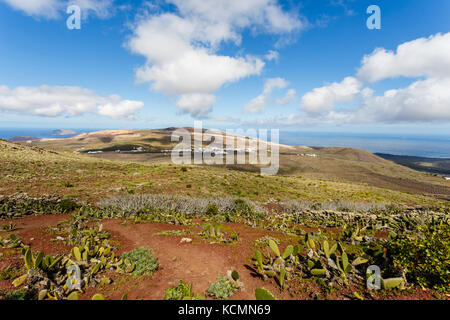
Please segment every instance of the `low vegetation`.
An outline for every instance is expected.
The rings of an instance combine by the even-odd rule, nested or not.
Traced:
[[[211,283],[209,287],[206,292],[206,295],[212,297],[216,299],[220,299],[224,300],[231,297],[239,288],[233,285],[233,283],[225,276],[221,276],[217,277],[216,282]]]
[[[409,281],[425,288],[432,288],[439,291],[450,293],[450,226],[447,224],[439,224],[437,225],[427,225],[419,227],[417,232],[398,236],[383,244],[386,249],[386,254],[390,259],[390,265],[394,268],[404,268],[406,277]]]
[[[415,290],[430,292],[438,298],[448,298],[450,293],[450,206],[446,201],[363,185],[304,178],[299,176],[268,177],[248,172],[208,167],[121,163],[2,143],[8,150],[0,154],[2,166],[0,208],[0,285],[9,284],[0,293],[0,299],[49,299],[108,298],[108,293],[126,297],[134,294],[132,289],[122,292],[128,283],[134,289],[142,282],[164,276],[166,264],[176,265],[181,254],[192,249],[229,253],[232,257],[222,259],[238,264],[242,277],[235,271],[210,275],[199,293],[193,290],[193,284],[180,281],[173,287],[169,279],[163,298],[169,300],[227,299],[248,293],[243,287],[246,280],[252,279],[252,294],[256,284],[255,299],[274,299],[279,297],[375,299],[386,296],[407,295]],[[153,240],[159,244],[172,243],[174,250],[169,257],[150,249],[154,243],[139,241],[141,245],[124,252],[116,232],[128,226],[131,233],[141,224],[163,224],[152,230]],[[61,215],[59,222],[44,224],[38,236],[23,230],[23,220]],[[374,275],[366,271],[374,264],[380,268],[380,290],[368,290],[365,283]],[[169,236],[189,236],[189,241],[183,242]],[[117,229],[109,229],[111,219],[117,223]]]
[[[204,300],[205,298],[203,295],[199,294],[194,294],[193,291],[193,286],[191,282],[191,284],[187,284],[181,280],[179,280],[179,284],[176,286],[166,289],[166,294],[164,298],[164,300]]]
[[[124,261],[128,260],[135,265],[134,272],[133,270],[133,275],[138,276],[144,275],[151,276],[153,275],[154,271],[158,269],[159,265],[156,258],[152,256],[150,250],[140,247],[132,250],[132,251],[122,254],[121,257]]]

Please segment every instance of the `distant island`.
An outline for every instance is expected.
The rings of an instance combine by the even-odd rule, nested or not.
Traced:
[[[76,131],[68,129],[57,129],[52,131],[52,135],[62,135],[60,136],[67,135],[71,135],[76,134]]]

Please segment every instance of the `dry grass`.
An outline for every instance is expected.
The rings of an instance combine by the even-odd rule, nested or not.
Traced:
[[[256,173],[232,170],[226,168],[203,166],[186,166],[187,170],[182,170],[182,167],[170,164],[148,164],[112,161],[97,159],[71,153],[49,151],[0,141],[0,163],[1,167],[0,186],[0,194],[10,194],[18,192],[26,192],[32,195],[51,193],[79,198],[85,200],[95,202],[108,196],[128,194],[169,194],[199,197],[238,197],[260,202],[296,199],[307,201],[333,202],[338,201],[444,205],[445,203],[431,198],[366,185],[361,183],[352,183],[322,180],[297,176],[261,176]]]

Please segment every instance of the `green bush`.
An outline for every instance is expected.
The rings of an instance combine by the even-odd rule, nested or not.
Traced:
[[[234,202],[235,207],[235,211],[238,213],[240,213],[245,216],[251,216],[253,212],[253,208],[249,203],[242,199],[236,199]]]
[[[189,284],[187,284],[181,280],[179,280],[179,282],[178,286],[171,287],[167,289],[166,290],[166,294],[164,298],[164,300],[204,300],[203,296],[199,294],[194,294],[192,288],[192,283],[188,285]]]
[[[131,262],[135,264],[135,269],[132,273],[136,276],[147,275],[151,276],[155,270],[159,267],[159,265],[156,258],[151,255],[151,250],[147,249],[140,247],[141,248],[136,248],[129,252],[122,254],[121,258],[130,260]]]
[[[73,211],[80,207],[74,200],[70,199],[64,199],[59,203],[59,207],[60,207],[62,212],[64,213],[68,213]]]
[[[13,280],[19,276],[21,271],[10,266],[8,266],[8,267],[0,271],[0,280]]]
[[[210,284],[209,288],[207,290],[205,295],[210,296],[216,299],[222,299],[224,300],[232,296],[237,290],[228,279],[226,276],[219,276],[221,277],[217,277],[217,281]]]
[[[219,213],[219,209],[217,205],[214,203],[210,203],[207,208],[206,210],[206,214],[210,216],[214,216],[218,214]]]
[[[35,299],[35,294],[32,290],[24,289],[19,289],[14,291],[5,293],[3,298],[5,299],[3,300],[31,300]]]
[[[399,236],[390,241],[386,242],[385,247],[389,256],[392,260],[394,267],[401,267],[406,268],[406,276],[409,281],[424,287],[431,288],[444,292],[450,292],[450,226],[446,224],[435,226],[430,225],[419,227],[418,231],[414,236],[410,235],[405,235]]]

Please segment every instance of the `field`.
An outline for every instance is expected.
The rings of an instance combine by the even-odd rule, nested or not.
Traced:
[[[259,175],[259,166],[249,164],[238,166],[175,165],[160,151],[172,147],[169,129],[142,132],[122,131],[88,134],[74,138],[14,143],[0,140],[0,298],[9,299],[139,299],[253,299],[257,298],[302,299],[449,299],[450,275],[449,182],[438,176],[404,167],[361,150],[280,146],[280,173],[275,176]],[[375,264],[380,267],[379,290],[367,288],[367,267]],[[143,147],[147,152],[136,154],[113,152],[120,146],[128,148]],[[71,286],[70,266],[79,268],[80,276],[75,288]],[[103,154],[84,154],[87,150],[104,150]],[[316,154],[313,158],[301,154]]]

